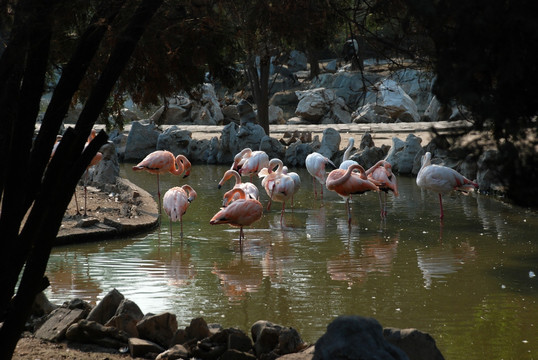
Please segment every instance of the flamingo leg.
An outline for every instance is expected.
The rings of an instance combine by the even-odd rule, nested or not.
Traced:
[[[283,220],[285,209],[285,202],[283,202],[281,213],[280,223],[282,227],[283,221]]]
[[[159,218],[161,214],[161,199],[160,188],[159,175],[157,172],[157,184],[158,202],[159,210],[158,208]]]
[[[180,237],[183,238],[183,225],[182,218],[180,218]]]
[[[170,236],[170,240],[172,240],[172,222],[170,218],[169,223],[169,228]]]
[[[324,185],[320,183],[320,198],[323,199],[323,187]]]
[[[443,207],[442,202],[442,194],[440,193],[437,195],[439,196],[440,210],[440,219],[443,219],[444,217]]]
[[[351,226],[351,214],[350,201],[350,197],[347,197],[346,202],[346,207],[348,218],[348,226]]]
[[[316,183],[316,179],[313,177],[312,176],[313,182],[313,186],[315,195],[315,199],[317,199],[317,194]]]
[[[379,201],[380,205],[380,214],[381,218],[384,218],[384,207],[383,205],[381,192],[378,192]]]
[[[76,207],[76,213],[77,215],[81,215],[80,211],[79,210],[78,200],[77,197],[76,188],[75,186],[75,190],[74,194]]]

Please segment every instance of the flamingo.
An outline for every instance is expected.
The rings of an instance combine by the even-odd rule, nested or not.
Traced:
[[[169,172],[175,175],[180,175],[185,171],[184,178],[189,176],[191,164],[184,155],[178,155],[176,158],[171,152],[164,150],[157,150],[147,155],[142,161],[132,168],[135,171],[145,170],[153,174],[157,174],[157,190],[159,205],[159,215],[161,215],[161,200],[159,180],[159,175],[165,173]]]
[[[326,183],[327,189],[335,192],[343,198],[345,199],[348,218],[348,225],[351,225],[350,196],[352,194],[361,194],[368,191],[379,191],[378,186],[374,183],[367,179],[364,168],[361,165],[353,164],[347,170],[341,169],[336,169],[330,172],[327,178]],[[360,174],[352,171],[356,170],[360,170]]]
[[[261,219],[263,212],[263,205],[256,199],[247,198],[245,191],[241,188],[233,188],[230,195],[233,199],[235,193],[239,194],[239,199],[236,200],[229,203],[228,206],[224,207],[211,218],[210,223],[211,225],[224,224],[228,224],[235,227],[240,227],[239,241],[241,245],[244,236],[243,227],[248,226]]]
[[[316,180],[321,184],[321,198],[323,198],[323,186],[326,181],[326,173],[325,168],[327,163],[331,164],[332,166],[336,168],[334,164],[331,160],[317,152],[315,152],[310,154],[306,157],[305,164],[308,172],[312,175],[313,179],[313,185],[315,194],[315,198],[317,199]]]
[[[89,165],[88,165],[84,174],[84,183],[83,187],[84,191],[84,217],[88,216],[87,215],[87,188],[88,172],[90,168],[98,164],[102,160],[103,156],[102,152],[97,152],[95,156],[92,159]],[[96,136],[96,130],[92,129],[84,148],[85,149],[89,144]],[[76,210],[77,215],[81,215],[80,214],[77,196],[76,190],[74,194],[75,198]],[[53,155],[61,139],[61,136],[57,136],[57,139],[53,147]]]
[[[381,218],[385,218],[387,214],[386,208],[387,196],[388,191],[392,191],[396,197],[399,196],[396,175],[392,173],[392,167],[390,163],[384,160],[379,160],[376,164],[366,171],[366,174],[369,179],[378,185],[379,189],[385,193],[383,202],[381,192],[379,192],[380,209]]]
[[[242,188],[245,192],[246,196],[254,199],[259,200],[259,192],[257,187],[253,183],[249,182],[242,183],[240,174],[236,171],[230,169],[225,172],[222,178],[218,184],[219,190],[225,182],[230,179],[235,178],[235,184],[232,190],[235,188]],[[235,193],[234,194],[235,199],[239,198],[239,194]],[[229,192],[224,195],[226,196]],[[222,204],[225,206],[225,203]]]
[[[438,193],[440,208],[440,219],[444,219],[444,214],[442,202],[442,194],[446,194],[454,190],[461,191],[466,193],[475,189],[478,189],[478,184],[475,182],[468,179],[453,169],[445,166],[431,164],[431,153],[426,151],[421,160],[421,168],[416,178],[416,182],[419,187],[433,191]]]
[[[170,233],[172,237],[172,222],[179,221],[181,229],[180,236],[183,237],[183,225],[182,218],[191,203],[196,199],[197,195],[196,191],[189,185],[184,185],[180,187],[173,187],[164,194],[163,201],[163,207],[170,220]]]
[[[253,174],[258,173],[262,169],[268,166],[269,162],[269,158],[267,154],[263,151],[253,151],[249,148],[245,148],[234,157],[234,162],[231,169],[237,171],[241,176],[245,176],[250,175],[251,179]]]
[[[279,159],[275,158],[270,160],[268,167],[261,170],[258,176],[264,178],[262,181],[262,185],[270,199],[268,203],[267,208],[269,211],[272,201],[282,202],[282,206],[280,222],[282,226],[284,211],[285,213],[285,202],[292,197],[294,193],[295,183],[292,177],[283,173],[283,162]],[[276,171],[273,171],[276,165]]]
[[[293,203],[294,195],[297,193],[301,186],[301,180],[299,174],[295,172],[289,172],[289,170],[287,166],[283,166],[282,171],[282,173],[287,175],[291,177],[294,182],[294,189],[293,194],[291,198],[291,204],[293,207]]]
[[[339,169],[343,169],[345,170],[350,166],[353,164],[359,164],[355,161],[349,159],[349,156],[354,145],[354,138],[350,137],[349,139],[348,146],[345,151],[343,157],[342,162],[339,167]]]

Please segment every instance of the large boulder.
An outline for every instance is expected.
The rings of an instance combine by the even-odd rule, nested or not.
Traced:
[[[390,117],[393,121],[410,122],[416,122],[420,121],[420,117],[416,104],[406,92],[393,80],[386,79],[375,84],[367,94],[366,96],[365,105],[358,108],[352,115],[353,121],[356,122],[360,122],[359,117],[363,112],[363,107],[369,104],[376,104],[375,112]]]
[[[400,174],[413,174],[414,169],[416,169],[415,164],[415,160],[417,156],[422,154],[424,150],[422,149],[421,144],[422,139],[413,134],[409,134],[406,139],[405,142],[398,138],[394,137],[392,140],[392,145],[385,160],[391,164],[393,172]]]
[[[156,146],[160,133],[154,124],[142,124],[142,122],[135,121],[131,125],[131,129],[129,132],[125,148],[124,161],[129,162],[136,162],[141,160],[150,153],[156,150]]]
[[[192,140],[192,133],[187,130],[182,130],[176,126],[171,126],[158,136],[157,140],[156,149],[159,150],[167,150],[171,152],[176,156],[180,154],[190,157],[189,149],[189,145]]]
[[[384,359],[389,360],[405,360],[409,359],[405,352],[388,342],[383,336],[383,329],[379,322],[375,319],[358,316],[340,316],[327,326],[327,332],[319,338],[315,345],[314,360]]]
[[[116,148],[114,144],[110,141],[101,147],[100,151],[103,156],[100,162],[95,165],[88,170],[88,179],[89,181],[101,184],[115,184],[120,171],[119,160],[116,152]]]

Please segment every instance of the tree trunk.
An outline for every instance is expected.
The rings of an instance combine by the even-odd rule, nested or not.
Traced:
[[[86,139],[121,72],[127,63],[147,25],[161,4],[162,0],[144,0],[135,11],[128,25],[120,35],[107,64],[87,101],[74,129],[67,130],[51,162],[47,167],[44,177],[39,177],[43,182],[39,187],[43,191],[38,191],[30,213],[19,235],[19,231],[22,220],[11,228],[10,236],[5,238],[4,251],[23,244],[27,251],[20,254],[17,263],[26,261],[25,269],[16,295],[9,308],[3,325],[0,329],[0,359],[10,359],[30,311],[35,295],[42,289],[43,279],[51,249],[66,209],[78,181],[93,157],[108,138],[103,131],[84,149]],[[2,287],[2,302],[13,294],[12,279],[17,279],[20,273],[20,268],[11,268],[1,261],[3,270],[2,285],[6,276],[8,288]],[[4,211],[0,215],[0,223],[7,223]],[[9,156],[19,149],[14,145],[10,150]],[[55,126],[44,124],[47,132]],[[26,151],[27,165],[30,151]],[[6,187],[3,200],[5,200],[8,188]],[[84,66],[73,65],[80,70]],[[7,209],[4,201],[2,210]],[[66,89],[72,85],[68,81]],[[89,61],[86,57],[80,61]],[[52,121],[57,119],[52,115]],[[22,191],[29,191],[23,187]],[[45,140],[43,147],[47,145]]]
[[[270,56],[261,56],[260,61],[259,68],[257,67],[253,58],[249,59],[247,66],[247,70],[249,79],[257,109],[257,115],[259,124],[265,131],[266,135],[270,135],[269,120],[269,90]]]

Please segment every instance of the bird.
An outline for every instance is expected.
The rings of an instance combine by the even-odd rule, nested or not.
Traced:
[[[367,177],[379,187],[380,192],[378,192],[379,196],[380,206],[380,214],[381,218],[385,218],[387,214],[386,208],[387,196],[387,192],[392,191],[397,198],[399,195],[396,176],[392,171],[392,165],[385,160],[380,160],[370,168],[366,172]],[[384,202],[382,199],[381,191],[385,192],[384,193]]]
[[[354,138],[350,137],[349,139],[348,146],[345,151],[343,157],[341,164],[339,165],[339,169],[347,169],[350,165],[355,164],[359,164],[355,161],[349,159],[349,156],[354,145]]]
[[[258,200],[249,198],[246,195],[244,190],[240,188],[232,189],[231,198],[237,193],[239,194],[239,199],[233,201],[219,211],[211,218],[210,223],[211,225],[224,224],[228,224],[234,227],[240,227],[239,241],[241,246],[241,244],[244,237],[243,227],[248,226],[261,219],[263,212],[263,206]]]
[[[367,179],[364,168],[358,164],[352,164],[347,170],[337,169],[331,171],[327,177],[326,184],[327,189],[335,192],[343,198],[345,199],[348,218],[348,225],[351,225],[350,196],[352,194],[361,194],[368,191],[379,191],[378,186],[371,181]],[[360,173],[354,172],[354,170],[359,170]]]
[[[259,177],[263,177],[262,185],[270,199],[267,206],[267,210],[269,211],[272,201],[282,202],[282,206],[280,223],[283,224],[283,217],[285,210],[285,202],[292,197],[294,193],[295,183],[292,177],[283,173],[283,163],[279,158],[274,158],[269,161],[269,166],[261,170],[258,174]],[[276,167],[278,168],[274,171],[272,170]]]
[[[175,175],[180,175],[185,172],[184,177],[189,176],[191,164],[184,155],[179,155],[176,157],[170,152],[166,150],[158,150],[149,154],[138,164],[132,167],[132,171],[139,171],[144,170],[157,175],[157,191],[159,203],[159,215],[161,215],[161,200],[159,180],[159,175],[169,172]]]
[[[432,156],[430,152],[426,152],[421,159],[421,168],[416,178],[416,182],[419,187],[438,193],[440,208],[440,219],[444,219],[444,214],[442,200],[442,195],[455,190],[467,193],[476,189],[479,187],[477,183],[468,179],[453,169],[445,166],[431,164],[431,158]]]
[[[182,219],[190,204],[196,199],[197,195],[196,191],[189,185],[186,184],[180,187],[178,186],[170,188],[164,195],[163,200],[163,207],[170,220],[170,233],[172,237],[172,222],[179,221],[180,223],[180,237],[183,238],[183,223]]]
[[[291,204],[293,208],[294,195],[297,193],[301,186],[301,180],[299,174],[295,172],[289,172],[289,170],[287,166],[283,166],[282,171],[282,173],[287,175],[291,177],[294,182],[294,190],[291,199]]]
[[[230,169],[225,172],[222,178],[218,184],[218,189],[220,189],[224,183],[228,180],[233,178],[235,179],[235,183],[232,189],[237,188],[242,188],[245,192],[246,196],[254,199],[259,200],[259,191],[256,185],[250,182],[242,183],[240,174],[236,171]],[[239,198],[239,194],[235,193],[235,198]],[[225,195],[229,193],[227,192]],[[223,205],[224,207],[224,202]]]
[[[268,166],[269,158],[267,154],[263,151],[253,151],[249,148],[245,148],[235,155],[233,164],[231,169],[237,171],[242,176],[249,176],[251,177],[262,169]]]
[[[308,172],[313,178],[313,185],[315,194],[315,198],[317,199],[316,180],[321,184],[321,198],[323,198],[323,185],[325,185],[326,177],[326,173],[325,168],[327,163],[331,164],[335,169],[336,167],[332,161],[326,157],[319,153],[313,152],[306,157],[305,164]]]
[[[88,216],[87,215],[87,189],[88,173],[90,168],[98,164],[102,160],[103,156],[102,152],[97,152],[95,156],[92,159],[90,163],[87,167],[84,174],[84,182],[83,186],[84,192],[84,217]],[[85,144],[84,149],[88,146],[91,141],[96,137],[96,130],[92,129],[90,134]],[[75,190],[74,197],[75,195],[76,213],[78,216],[80,213],[77,196]],[[61,135],[59,138],[58,136],[53,148],[53,153],[54,153],[61,139]]]

